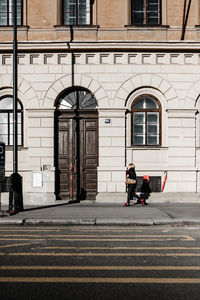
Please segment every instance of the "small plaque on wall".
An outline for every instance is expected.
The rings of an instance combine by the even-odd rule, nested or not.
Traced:
[[[42,187],[43,185],[43,179],[42,172],[36,172],[32,173],[32,181],[33,187]]]

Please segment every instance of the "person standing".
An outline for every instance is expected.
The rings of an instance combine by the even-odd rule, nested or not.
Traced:
[[[132,183],[128,183],[127,186],[128,186],[127,195],[127,203],[126,203],[122,206],[125,206],[123,207],[130,206],[130,200],[132,200],[135,195],[135,191],[137,183],[136,178],[135,165],[133,163],[129,163],[127,168],[126,175],[126,179],[131,179],[132,181]]]

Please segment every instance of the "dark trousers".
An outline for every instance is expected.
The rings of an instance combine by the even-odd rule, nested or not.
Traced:
[[[130,199],[131,201],[135,195],[136,184],[128,184],[127,199],[127,203],[131,204],[130,203]]]
[[[140,203],[143,198],[145,204],[146,204],[146,200],[149,198],[150,194],[145,192],[144,193],[140,193],[140,197],[139,201]]]

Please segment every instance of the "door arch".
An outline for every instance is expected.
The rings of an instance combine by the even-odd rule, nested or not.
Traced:
[[[98,155],[98,117],[97,104],[93,95],[88,90],[81,88],[65,90],[58,98],[56,102],[55,121],[55,165],[56,169],[55,186],[56,198],[64,200],[76,200],[78,201],[88,199],[96,200],[97,190],[97,177]]]

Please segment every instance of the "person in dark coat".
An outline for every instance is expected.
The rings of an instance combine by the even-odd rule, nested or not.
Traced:
[[[143,182],[140,190],[141,194],[140,192],[140,203],[142,203],[142,205],[147,205],[146,201],[149,197],[151,192],[151,189],[149,185],[149,181],[148,178],[143,178]]]
[[[127,184],[127,189],[128,187],[127,194],[127,203],[126,203],[122,206],[126,206],[125,207],[130,205],[130,200],[132,200],[135,195],[135,191],[137,183],[136,178],[135,165],[133,163],[129,163],[131,164],[128,164],[128,168],[126,172],[126,178],[132,179],[135,180],[135,183],[131,184]]]

